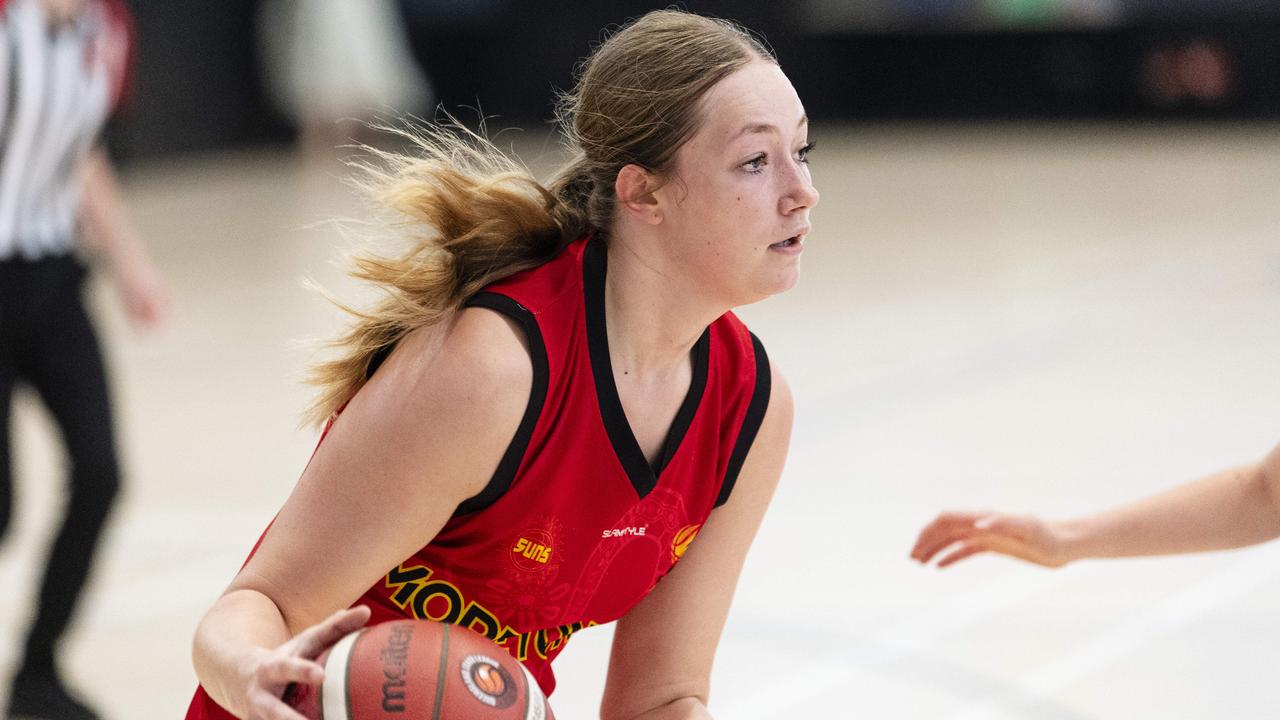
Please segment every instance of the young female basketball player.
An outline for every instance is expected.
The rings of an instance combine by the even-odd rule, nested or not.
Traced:
[[[1209,476],[1098,515],[1051,523],[1034,516],[1018,516],[989,512],[945,512],[923,529],[910,555],[925,564],[941,554],[938,566],[943,568],[980,552],[991,551],[1053,568],[1078,559],[1157,555],[1237,548],[1280,538],[1280,446],[1275,447],[1263,460]]]
[[[197,629],[193,656],[201,685],[187,718],[298,718],[280,699],[288,683],[320,683],[323,670],[312,659],[335,639],[365,623],[415,616],[459,624],[484,633],[522,661],[548,693],[555,686],[550,664],[573,632],[618,619],[602,712],[604,718],[704,719],[712,660],[742,563],[781,472],[792,422],[790,393],[758,342],[729,310],[791,288],[817,196],[809,175],[806,115],[796,93],[766,47],[736,26],[679,11],[647,14],[604,41],[585,64],[563,115],[575,158],[547,188],[504,159],[435,131],[423,145],[425,160],[398,160],[383,180],[393,206],[421,222],[403,256],[361,261],[358,274],[381,284],[388,295],[346,338],[346,355],[320,369],[326,385],[318,416],[331,418],[312,460],[250,559]]]

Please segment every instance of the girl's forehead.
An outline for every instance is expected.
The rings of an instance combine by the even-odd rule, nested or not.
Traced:
[[[710,135],[720,142],[731,141],[741,135],[754,133],[770,127],[781,132],[791,133],[805,117],[803,106],[789,80],[777,65],[760,61],[747,65],[722,79],[704,97],[700,135]]]

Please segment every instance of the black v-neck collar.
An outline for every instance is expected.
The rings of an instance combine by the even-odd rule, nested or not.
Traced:
[[[583,279],[587,341],[600,412],[613,449],[639,496],[644,498],[656,485],[659,477],[674,456],[690,426],[706,387],[709,359],[710,329],[705,330],[692,349],[692,376],[689,390],[674,419],[660,450],[656,465],[650,464],[640,447],[623,409],[614,378],[608,343],[604,296],[607,267],[607,249],[599,239],[593,238],[587,241],[583,258]]]

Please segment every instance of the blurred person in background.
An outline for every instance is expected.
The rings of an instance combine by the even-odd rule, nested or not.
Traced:
[[[1059,567],[1079,559],[1161,555],[1230,549],[1257,544],[1280,537],[1280,444],[1262,460],[1205,477],[1106,512],[1080,518],[1053,522],[1031,515],[963,511],[943,513],[921,531],[911,557],[925,564],[940,556],[938,567],[946,567],[981,552],[995,552],[1048,567]]]
[[[299,129],[304,150],[319,158],[331,154],[337,146],[361,140],[370,122],[382,116],[421,114],[431,102],[430,84],[412,57],[399,6],[392,0],[269,0],[262,7],[259,25],[259,38],[269,93],[280,111]]]
[[[142,249],[122,207],[111,163],[97,142],[102,125],[123,97],[130,53],[130,20],[119,0],[0,0],[0,197],[0,538],[10,528],[14,514],[9,421],[11,400],[16,384],[30,385],[47,406],[59,428],[70,459],[70,490],[62,522],[50,551],[37,598],[35,613],[9,694],[9,716],[57,720],[89,720],[98,716],[67,691],[55,662],[55,653],[87,580],[106,520],[121,483],[103,357],[81,295],[87,270],[78,255],[81,248],[99,256],[114,277],[130,318],[141,327],[157,327],[167,314],[168,300],[162,281]]]

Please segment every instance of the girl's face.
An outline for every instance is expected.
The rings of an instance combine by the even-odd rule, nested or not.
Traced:
[[[669,236],[668,250],[692,276],[685,279],[732,307],[756,301],[791,288],[797,281],[804,237],[810,232],[809,211],[820,199],[812,183],[808,161],[807,117],[793,86],[777,65],[756,60],[721,80],[702,98],[701,126],[677,152],[670,181],[655,192],[662,210],[662,222]]]

